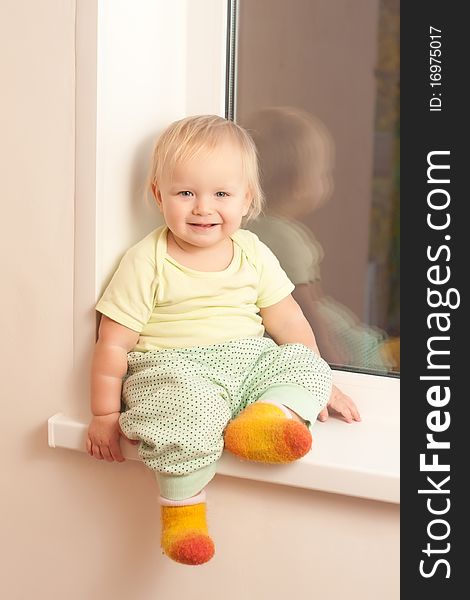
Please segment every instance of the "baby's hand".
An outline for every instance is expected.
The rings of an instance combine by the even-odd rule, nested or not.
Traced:
[[[125,460],[122,454],[120,446],[120,436],[125,437],[120,428],[119,423],[120,412],[116,412],[108,415],[98,416],[94,416],[89,426],[86,445],[88,454],[99,460],[105,459],[110,462],[114,461],[121,462]],[[139,441],[126,438],[124,438],[135,445]]]
[[[355,404],[351,398],[345,394],[334,385],[333,386],[329,401],[326,407],[319,413],[318,418],[321,421],[327,421],[329,414],[339,414],[349,423],[356,421],[361,421],[361,417]]]

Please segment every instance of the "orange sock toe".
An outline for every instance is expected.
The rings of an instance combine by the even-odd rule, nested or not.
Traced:
[[[312,438],[307,426],[295,420],[287,418],[282,410],[277,406],[262,402],[257,402],[246,408],[239,416],[229,423],[224,434],[225,448],[239,457],[248,460],[267,463],[289,463],[302,457],[311,449]]]
[[[162,532],[161,544],[165,554],[175,561],[186,565],[200,565],[210,560],[215,552],[214,544],[208,533],[206,517],[206,507],[205,503],[186,506],[161,506]]]

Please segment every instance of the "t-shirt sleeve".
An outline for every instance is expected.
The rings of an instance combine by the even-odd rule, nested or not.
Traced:
[[[323,255],[321,247],[310,232],[303,230],[303,226],[295,224],[287,220],[281,220],[277,218],[259,217],[248,225],[248,229],[257,235],[262,242],[266,244],[274,253],[289,278],[295,285],[313,283],[320,280],[320,265]]]
[[[154,308],[157,285],[157,273],[154,255],[145,251],[142,245],[136,245],[126,252],[106,289],[96,306],[96,310],[117,322],[135,331],[140,333],[149,320]]]
[[[279,261],[271,250],[264,243],[257,239],[256,244],[257,248],[256,259],[256,264],[259,275],[259,281],[257,307],[264,308],[273,305],[287,297],[295,288],[294,284],[290,280],[281,266]]]

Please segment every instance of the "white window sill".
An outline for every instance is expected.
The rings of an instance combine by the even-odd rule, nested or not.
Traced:
[[[219,462],[217,472],[223,475],[346,495],[394,503],[399,503],[399,379],[380,377],[338,371],[334,371],[334,382],[346,393],[352,397],[360,410],[362,422],[348,424],[336,418],[330,418],[324,423],[317,422],[314,426],[312,451],[300,460],[288,465],[266,465],[243,461],[225,452]],[[87,427],[87,423],[76,421],[58,412],[48,420],[48,430],[49,446],[84,451]],[[124,456],[129,459],[138,459],[136,447],[122,442]]]

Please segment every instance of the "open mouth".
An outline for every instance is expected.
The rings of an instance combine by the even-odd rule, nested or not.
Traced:
[[[219,225],[218,223],[208,224],[189,223],[192,227],[196,227],[202,229],[209,229]]]

